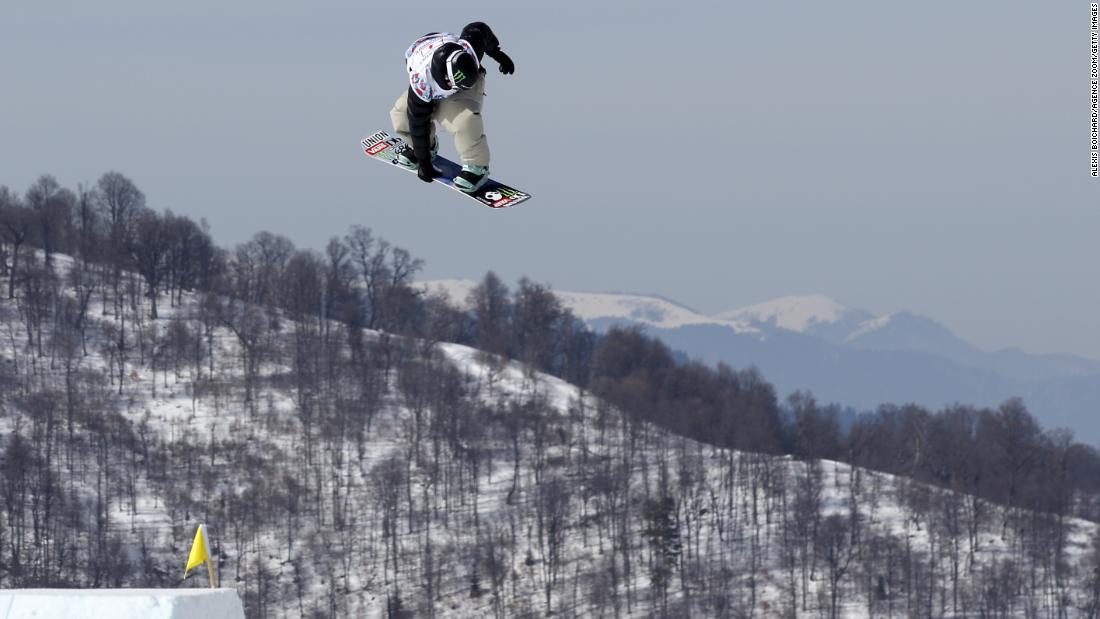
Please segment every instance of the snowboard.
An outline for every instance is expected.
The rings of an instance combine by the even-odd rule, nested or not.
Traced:
[[[517,205],[529,199],[531,195],[489,178],[476,192],[468,193],[455,186],[452,179],[461,172],[461,165],[441,156],[437,156],[433,161],[433,166],[444,174],[434,180],[490,208],[498,209]],[[372,158],[390,164],[394,167],[414,173],[417,172],[396,164],[397,152],[404,148],[405,142],[399,137],[391,136],[385,131],[379,131],[361,140],[361,144],[365,153]]]

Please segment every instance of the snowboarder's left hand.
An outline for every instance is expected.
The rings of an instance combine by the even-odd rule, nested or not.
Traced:
[[[513,61],[506,53],[499,49],[487,52],[487,54],[499,63],[500,73],[508,75],[513,74],[515,70],[515,66]]]

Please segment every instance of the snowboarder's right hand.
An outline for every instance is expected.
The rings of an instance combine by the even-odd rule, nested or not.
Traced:
[[[509,75],[513,74],[515,70],[515,66],[513,61],[508,55],[498,48],[498,49],[487,52],[488,55],[499,63],[499,69],[502,74]]]
[[[430,162],[421,162],[418,167],[417,176],[423,181],[430,183],[436,178],[441,177],[443,173],[433,167]]]

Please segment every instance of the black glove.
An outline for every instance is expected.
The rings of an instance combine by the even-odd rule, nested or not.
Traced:
[[[515,65],[511,58],[504,52],[498,48],[498,49],[487,52],[488,55],[500,64],[500,72],[503,74],[513,74],[515,70]]]
[[[423,161],[419,163],[417,173],[418,177],[423,181],[430,183],[435,179],[443,175],[441,172],[433,167],[430,162],[425,162]]]

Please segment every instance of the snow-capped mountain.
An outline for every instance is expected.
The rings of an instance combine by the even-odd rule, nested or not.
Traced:
[[[805,333],[831,339],[843,333],[848,333],[874,318],[869,312],[849,308],[826,296],[819,295],[787,296],[766,302],[715,314],[715,318],[742,321],[758,326],[770,328],[779,328],[800,333]]]
[[[957,361],[969,363],[978,362],[977,358],[985,353],[966,342],[942,325],[928,318],[904,311],[871,319],[862,323],[845,337],[845,342],[856,347],[871,350],[899,350],[921,352],[943,356]]]
[[[554,294],[579,318],[589,323],[602,324],[615,321],[624,321],[662,329],[673,329],[691,325],[715,325],[728,328],[735,333],[759,333],[759,329],[740,319],[707,316],[676,302],[652,295],[595,293],[554,290]],[[446,294],[455,304],[464,305],[477,282],[459,279],[428,280],[422,284],[428,292]]]
[[[911,402],[935,408],[959,402],[982,406],[995,406],[1012,397],[1021,397],[1046,425],[1070,428],[1085,442],[1100,443],[1100,424],[1094,418],[1100,398],[1100,362],[1067,354],[1035,355],[1012,349],[990,352],[978,349],[932,319],[905,311],[878,316],[861,309],[850,308],[824,295],[789,296],[711,315],[702,314],[674,301],[652,295],[578,292],[553,290],[566,306],[598,332],[616,325],[642,325],[673,348],[707,363],[723,362],[736,368],[756,365],[783,395],[806,388],[823,400],[866,410],[888,402]],[[423,285],[462,303],[476,283],[468,280],[432,280]]]

